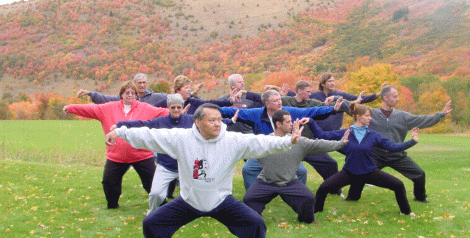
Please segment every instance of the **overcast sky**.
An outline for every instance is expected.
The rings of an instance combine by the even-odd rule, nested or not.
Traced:
[[[2,5],[14,2],[19,1],[21,0],[0,0],[0,5]]]

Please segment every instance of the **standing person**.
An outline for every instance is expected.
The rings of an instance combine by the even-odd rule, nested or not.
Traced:
[[[153,152],[156,158],[157,165],[153,179],[152,186],[149,196],[149,206],[150,210],[146,213],[149,214],[157,209],[166,202],[167,193],[172,182],[178,179],[178,168],[177,161],[173,158],[166,154]],[[184,100],[180,94],[169,94],[167,97],[167,103],[169,106],[169,110],[170,114],[168,116],[155,118],[147,121],[122,121],[115,124],[111,130],[124,126],[128,128],[134,127],[163,128],[191,128],[194,122],[192,115],[182,114]],[[237,114],[231,119],[223,119],[224,124],[233,124],[233,121],[236,121]]]
[[[186,113],[192,115],[199,106],[205,103],[211,103],[215,104],[219,106],[231,106],[236,99],[235,93],[232,93],[230,98],[226,100],[202,100],[198,98],[191,97],[191,90],[192,80],[182,75],[178,75],[175,79],[173,83],[173,88],[174,92],[179,94],[183,97]],[[158,107],[162,107],[167,108],[167,100],[162,100],[154,105]]]
[[[265,106],[261,108],[241,109],[237,118],[251,123],[254,129],[254,134],[263,134],[268,135],[274,131],[274,127],[272,121],[272,116],[274,112],[282,109],[288,111],[294,120],[299,118],[321,116],[331,113],[338,110],[343,100],[338,100],[335,106],[325,107],[298,108],[290,107],[283,107],[279,92],[272,90],[268,90],[262,94],[262,99]],[[256,179],[262,168],[257,160],[248,160],[244,165],[242,171],[245,187],[247,190]],[[307,177],[307,172],[303,163],[300,163],[297,175],[305,185]],[[223,116],[233,116],[237,109],[233,108],[223,107],[221,109]]]
[[[261,215],[265,208],[266,204],[279,195],[298,215],[298,221],[303,222],[310,223],[314,221],[314,207],[315,198],[312,192],[303,184],[297,178],[295,174],[299,164],[307,154],[322,153],[337,150],[343,147],[347,142],[349,131],[346,131],[341,141],[313,140],[301,137],[298,143],[292,147],[289,151],[277,154],[267,156],[258,160],[263,168],[256,180],[247,191],[242,201]],[[292,120],[289,112],[282,110],[274,112],[272,118],[275,129],[273,135],[279,137],[284,137],[288,135],[292,129]]]
[[[137,88],[136,99],[142,102],[145,102],[155,106],[157,102],[161,101],[166,99],[167,93],[155,93],[150,89],[148,87],[148,82],[147,77],[144,73],[139,73],[134,76],[133,80]],[[112,101],[117,101],[121,100],[120,95],[114,96],[104,95],[100,93],[86,90],[80,89],[77,94],[77,98],[85,95],[89,96],[93,103],[98,104],[104,103]]]
[[[109,208],[119,208],[118,200],[121,194],[122,184],[122,178],[131,165],[139,175],[143,186],[146,191],[150,192],[152,182],[155,169],[154,157],[152,151],[134,149],[127,143],[123,139],[118,139],[115,145],[106,147],[106,153],[107,159],[105,164],[102,183]],[[111,126],[120,121],[139,119],[146,120],[161,116],[168,116],[168,109],[154,107],[147,103],[143,103],[136,100],[135,97],[137,90],[136,86],[130,81],[124,83],[120,90],[121,101],[114,101],[103,104],[74,104],[68,105],[63,108],[64,113],[69,113],[98,120],[101,122],[104,133],[107,134],[110,130]]]
[[[381,94],[383,101],[381,108],[375,108],[371,110],[371,114],[372,120],[369,127],[396,143],[400,143],[404,141],[407,134],[408,130],[415,127],[424,128],[430,127],[438,123],[446,115],[452,111],[451,106],[451,100],[446,104],[442,112],[437,112],[433,115],[414,115],[410,113],[394,109],[399,100],[399,96],[397,88],[389,85],[382,88]],[[379,169],[386,167],[390,167],[402,174],[404,176],[413,181],[414,187],[414,201],[428,203],[425,187],[425,171],[409,157],[405,151],[392,152],[377,147],[373,152],[373,156],[375,163]],[[347,200],[359,200],[364,184],[360,184],[350,188]]]
[[[245,91],[241,96],[240,100],[235,101],[231,107],[238,108],[256,108],[264,106],[260,101],[255,101],[248,99],[246,93],[244,84],[244,80],[241,74],[233,74],[228,77],[228,83],[230,87],[230,91],[233,93],[237,93],[243,91]],[[227,131],[234,131],[244,133],[253,133],[253,127],[242,121],[238,121],[232,125],[227,127]],[[228,94],[219,98],[219,100],[229,100],[232,94]]]
[[[310,96],[311,99],[316,99],[320,101],[325,101],[325,99],[334,96],[339,96],[346,100],[351,101],[361,100],[360,103],[366,103],[371,102],[375,100],[380,96],[380,92],[375,94],[368,95],[362,96],[363,95],[358,96],[352,95],[345,92],[339,91],[334,89],[335,85],[335,79],[331,72],[324,72],[319,78],[318,91],[312,92]],[[327,118],[323,120],[316,120],[316,122],[323,130],[327,131],[338,130],[341,128],[343,120],[343,113],[337,113],[331,115]]]
[[[412,139],[404,143],[395,143],[373,130],[368,128],[371,120],[371,111],[369,107],[356,103],[352,103],[350,108],[354,121],[354,125],[347,129],[331,131],[323,131],[311,118],[309,124],[313,133],[319,138],[334,140],[339,140],[347,130],[351,131],[348,144],[338,151],[346,155],[345,162],[343,169],[323,182],[320,186],[316,193],[315,212],[323,212],[324,202],[329,191],[335,191],[347,185],[364,184],[366,183],[393,190],[401,212],[406,215],[415,216],[411,211],[406,195],[405,187],[402,181],[395,177],[378,169],[373,160],[373,152],[374,148],[380,147],[386,150],[395,152],[404,150],[416,144],[420,138],[418,136],[419,128],[413,128],[412,133]]]
[[[195,123],[191,129],[170,129],[128,128],[122,127],[114,130],[106,136],[106,144],[113,144],[116,137],[122,138],[135,147],[148,149],[162,153],[166,153],[177,160],[178,164],[181,189],[180,196],[147,216],[143,222],[144,237],[170,237],[182,226],[197,218],[205,216],[213,217],[226,226],[235,235],[239,237],[265,237],[266,227],[262,217],[243,203],[237,200],[231,195],[233,175],[237,161],[246,158],[256,158],[289,150],[299,140],[301,132],[298,121],[294,124],[294,128],[291,137],[273,137],[262,135],[243,134],[234,132],[227,132],[225,125],[220,122],[222,118],[219,107],[213,104],[202,104],[194,114]]]

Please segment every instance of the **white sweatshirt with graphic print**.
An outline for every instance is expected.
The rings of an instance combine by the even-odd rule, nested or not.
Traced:
[[[292,146],[291,137],[278,137],[262,135],[243,134],[235,132],[226,132],[226,125],[222,124],[221,132],[217,137],[209,140],[203,139],[194,123],[192,129],[182,129],[176,128],[168,129],[130,128],[122,127],[115,129],[119,137],[125,140],[132,146],[139,149],[146,149],[160,153],[167,154],[178,161],[180,185],[180,193],[183,200],[196,209],[205,212],[210,211],[217,207],[226,197],[232,193],[232,181],[236,162],[243,159],[261,158],[268,155],[288,151]]]

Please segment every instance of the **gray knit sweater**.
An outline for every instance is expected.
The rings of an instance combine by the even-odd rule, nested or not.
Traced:
[[[299,142],[293,146],[290,150],[286,152],[267,156],[258,160],[263,168],[258,177],[259,178],[268,183],[274,183],[279,186],[286,186],[286,184],[297,178],[296,173],[300,163],[306,155],[313,154],[319,154],[337,150],[346,145],[343,141],[332,141],[316,139],[313,140],[301,137]]]
[[[438,112],[433,115],[414,115],[410,113],[399,110],[393,109],[393,110],[389,118],[386,118],[379,108],[371,109],[371,115],[372,119],[369,128],[374,130],[396,143],[400,143],[404,142],[407,132],[415,127],[421,128],[425,128],[430,127],[438,123],[445,115],[444,113]],[[394,152],[388,152],[380,148],[376,148],[376,153],[388,153],[389,156],[406,156],[406,151]]]

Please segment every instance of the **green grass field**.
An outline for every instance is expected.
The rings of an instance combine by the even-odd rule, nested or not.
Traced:
[[[122,196],[120,200],[120,209],[108,211],[101,183],[102,173],[105,156],[104,136],[99,121],[0,121],[0,237],[142,237],[142,221],[148,208],[148,196],[144,190],[136,173],[132,169],[124,176]],[[366,186],[360,201],[346,202],[337,196],[328,196],[325,205],[325,211],[316,215],[316,224],[297,223],[296,214],[278,198],[268,205],[263,214],[268,230],[267,237],[470,237],[470,162],[470,137],[422,134],[418,145],[409,150],[410,155],[427,173],[427,187],[430,203],[425,204],[412,201],[412,182],[390,169],[385,170],[404,180],[413,213],[417,215],[416,219],[400,215],[393,192],[381,188]],[[181,228],[173,237],[233,237],[225,227],[213,219],[201,218]],[[240,161],[234,177],[234,196],[241,200],[244,193]],[[309,170],[308,187],[315,193],[323,179],[306,163]],[[339,153],[332,153],[342,167],[344,160]],[[348,186],[342,191],[347,194]]]

